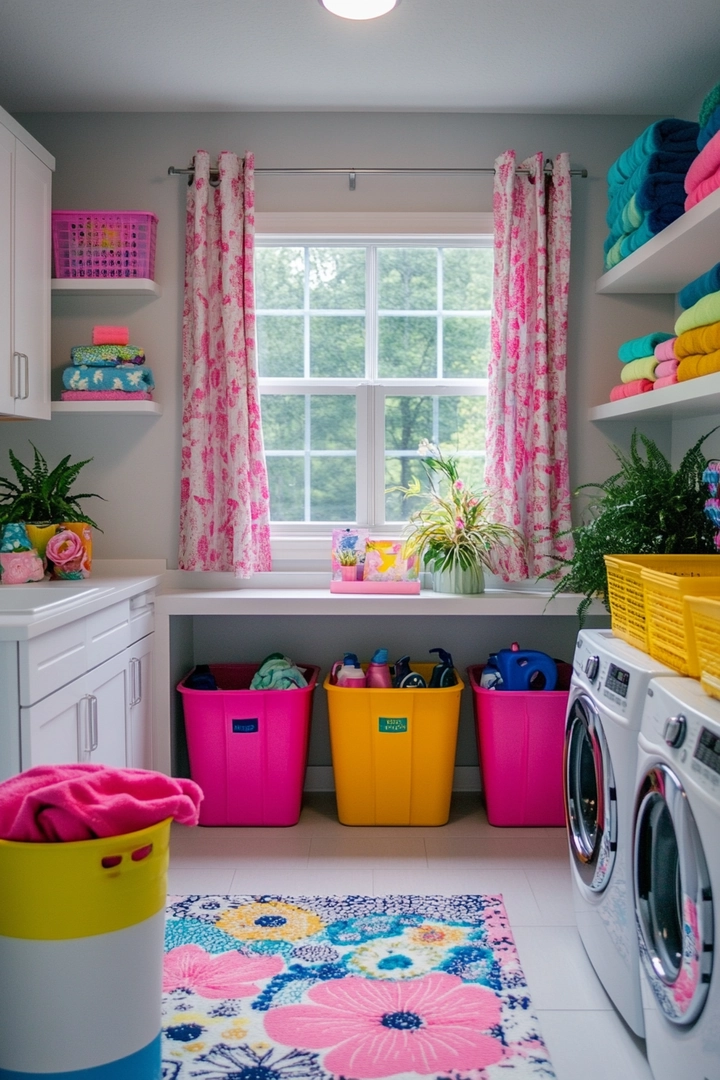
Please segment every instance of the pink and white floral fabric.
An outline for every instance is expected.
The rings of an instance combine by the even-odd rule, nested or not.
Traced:
[[[271,569],[268,482],[264,456],[256,366],[253,267],[254,245],[254,162],[251,153],[243,161],[226,150],[219,155],[219,185],[210,185],[210,160],[207,151],[198,151],[194,159],[195,170],[187,201],[185,292],[183,316],[183,404],[179,564],[181,570],[232,571],[240,578]]]
[[[571,527],[567,440],[566,353],[571,217],[571,184],[568,154],[560,154],[554,162],[552,175],[546,183],[542,153],[524,160],[517,171],[514,151],[507,151],[495,161],[494,210],[494,280],[490,359],[488,373],[486,488],[495,498],[499,520],[515,528],[526,538],[526,554],[509,546],[498,560],[498,570],[506,581],[521,580],[558,567],[557,557],[570,558],[573,550],[572,536],[559,536]]]

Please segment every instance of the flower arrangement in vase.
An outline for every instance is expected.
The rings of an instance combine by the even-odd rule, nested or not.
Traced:
[[[498,549],[508,545],[524,546],[524,542],[517,530],[493,519],[491,496],[468,488],[460,476],[456,459],[444,456],[438,447],[424,439],[418,449],[430,486],[429,494],[422,486],[418,478],[413,478],[408,486],[390,489],[402,492],[405,498],[425,498],[426,504],[412,513],[409,519],[404,540],[404,551],[407,556],[418,554],[424,566],[434,572],[433,587],[435,591],[478,594],[484,592],[484,567],[492,572]]]

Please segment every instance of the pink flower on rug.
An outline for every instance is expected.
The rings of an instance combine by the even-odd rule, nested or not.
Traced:
[[[200,996],[213,999],[252,997],[261,989],[254,981],[268,978],[280,972],[285,964],[280,956],[246,956],[235,950],[219,954],[209,954],[198,945],[182,945],[166,953],[164,962],[163,991],[168,992],[181,988],[193,991]]]
[[[270,1010],[265,1017],[266,1033],[277,1042],[300,1049],[326,1050],[323,1065],[329,1072],[362,1080],[374,1080],[403,1073],[429,1074],[466,1069],[481,1069],[500,1061],[504,1053],[500,1041],[485,1033],[500,1022],[501,1004],[494,992],[484,987],[463,983],[458,976],[435,972],[419,978],[405,981],[371,980],[353,976],[316,985],[307,993],[311,1003],[285,1006]]]

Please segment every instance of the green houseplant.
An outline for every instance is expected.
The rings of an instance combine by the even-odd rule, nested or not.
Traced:
[[[710,554],[716,551],[714,543],[715,528],[703,510],[707,492],[703,484],[702,475],[707,463],[700,449],[711,432],[700,439],[686,452],[676,471],[653,440],[635,431],[632,436],[629,453],[613,448],[620,465],[619,471],[602,483],[582,485],[575,494],[588,490],[591,494],[584,522],[572,530],[575,546],[573,559],[557,559],[568,570],[554,585],[552,597],[564,592],[582,593],[583,597],[577,609],[582,623],[592,600],[599,597],[609,611],[607,577],[603,555],[620,554]],[[541,577],[554,576],[558,571],[548,571]]]
[[[80,500],[103,497],[90,493],[72,493],[71,488],[82,468],[93,459],[87,459],[70,465],[70,455],[66,455],[54,469],[50,470],[47,461],[33,443],[34,460],[32,466],[25,466],[10,449],[9,454],[16,480],[0,477],[0,519],[2,523],[23,522],[27,524],[44,525],[67,523],[85,523],[97,529],[97,524],[86,514],[80,504]]]
[[[478,593],[484,592],[484,567],[493,572],[493,558],[499,548],[509,544],[523,546],[523,539],[515,529],[493,520],[491,496],[468,489],[460,476],[456,460],[451,457],[445,458],[437,446],[424,439],[418,449],[430,486],[429,493],[424,490],[418,478],[414,478],[408,486],[391,489],[401,491],[406,498],[423,498],[427,503],[410,515],[405,536],[405,553],[408,557],[414,554],[419,555],[424,566],[434,572],[435,591]]]

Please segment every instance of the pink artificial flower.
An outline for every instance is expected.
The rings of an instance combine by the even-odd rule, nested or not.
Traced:
[[[485,1033],[500,1022],[501,1009],[499,999],[492,990],[475,984],[466,984],[457,976],[435,972],[422,977],[403,981],[373,980],[352,976],[315,985],[308,993],[309,1003],[273,1008],[265,1015],[265,1027],[269,1037],[282,1044],[300,1049],[326,1050],[323,1063],[327,1072],[367,1080],[409,1073],[425,1075],[469,1069],[483,1069],[501,1060],[503,1053],[501,1041]]]
[[[44,574],[43,562],[35,550],[20,552],[8,552],[0,554],[0,564],[1,580],[3,585],[23,584],[27,582],[43,580]]]
[[[456,528],[457,530],[461,530],[465,527],[465,523],[463,519],[459,517],[457,517],[455,522]]]
[[[51,537],[47,544],[46,551],[46,556],[49,561],[61,567],[77,559],[82,559],[85,551],[82,541],[78,535],[69,530],[62,530]]]
[[[454,488],[459,491],[461,491],[464,489],[464,485],[463,480],[459,479],[454,482]]]
[[[281,956],[248,956],[234,950],[219,954],[210,954],[197,945],[184,945],[171,950],[166,955],[164,961],[163,991],[168,992],[181,988],[191,990],[202,997],[214,999],[250,997],[258,993],[260,988],[255,981],[268,978],[280,972],[284,966]]]

